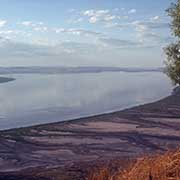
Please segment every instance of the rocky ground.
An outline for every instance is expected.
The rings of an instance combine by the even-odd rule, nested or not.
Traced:
[[[125,110],[118,112],[91,117],[78,119],[74,121],[55,123],[24,128],[9,130],[0,132],[0,179],[42,179],[84,179],[88,167],[93,167],[96,162],[101,162],[112,159],[125,159],[128,157],[134,157],[156,152],[162,152],[172,148],[177,148],[180,144],[180,93],[177,91],[171,96],[157,102],[144,105]]]

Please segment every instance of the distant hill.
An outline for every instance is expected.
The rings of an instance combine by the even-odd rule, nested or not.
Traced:
[[[87,66],[81,67],[45,67],[37,66],[33,66],[31,67],[0,67],[0,74],[29,74],[33,73],[42,74],[54,74],[73,73],[92,73],[111,72],[134,72],[132,73],[139,72],[162,72],[163,70],[163,68],[133,68],[115,67],[85,67]]]

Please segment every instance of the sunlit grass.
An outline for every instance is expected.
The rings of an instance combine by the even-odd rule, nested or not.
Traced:
[[[112,173],[111,167],[102,167],[99,171],[93,172],[92,172],[88,178],[88,180],[180,180],[180,150],[175,151],[177,152],[167,152],[166,154],[162,155],[156,155],[152,157],[146,157],[136,160],[136,162],[132,163],[130,163],[129,167],[122,170],[122,169]]]

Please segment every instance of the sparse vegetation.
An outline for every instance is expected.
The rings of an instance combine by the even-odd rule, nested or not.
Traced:
[[[92,172],[89,177],[88,180],[180,180],[180,150],[175,151],[177,152],[167,152],[166,154],[162,155],[158,155],[151,157],[145,157],[136,161],[136,162],[130,165],[128,166],[130,167],[123,169],[125,170],[118,170],[115,172],[113,174],[110,167],[105,167],[99,170],[99,172]]]

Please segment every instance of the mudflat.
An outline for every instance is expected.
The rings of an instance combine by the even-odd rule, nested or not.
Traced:
[[[7,179],[13,176],[16,179],[22,179],[27,175],[26,179],[31,176],[31,179],[41,179],[42,176],[50,179],[58,173],[58,178],[53,179],[83,179],[83,168],[87,167],[87,164],[92,166],[95,162],[121,158],[131,158],[157,152],[163,152],[172,149],[178,148],[180,144],[180,93],[177,92],[170,96],[156,102],[143,105],[117,112],[79,119],[66,122],[60,122],[23,128],[8,130],[0,132],[0,179]],[[38,174],[38,178],[34,177]]]

